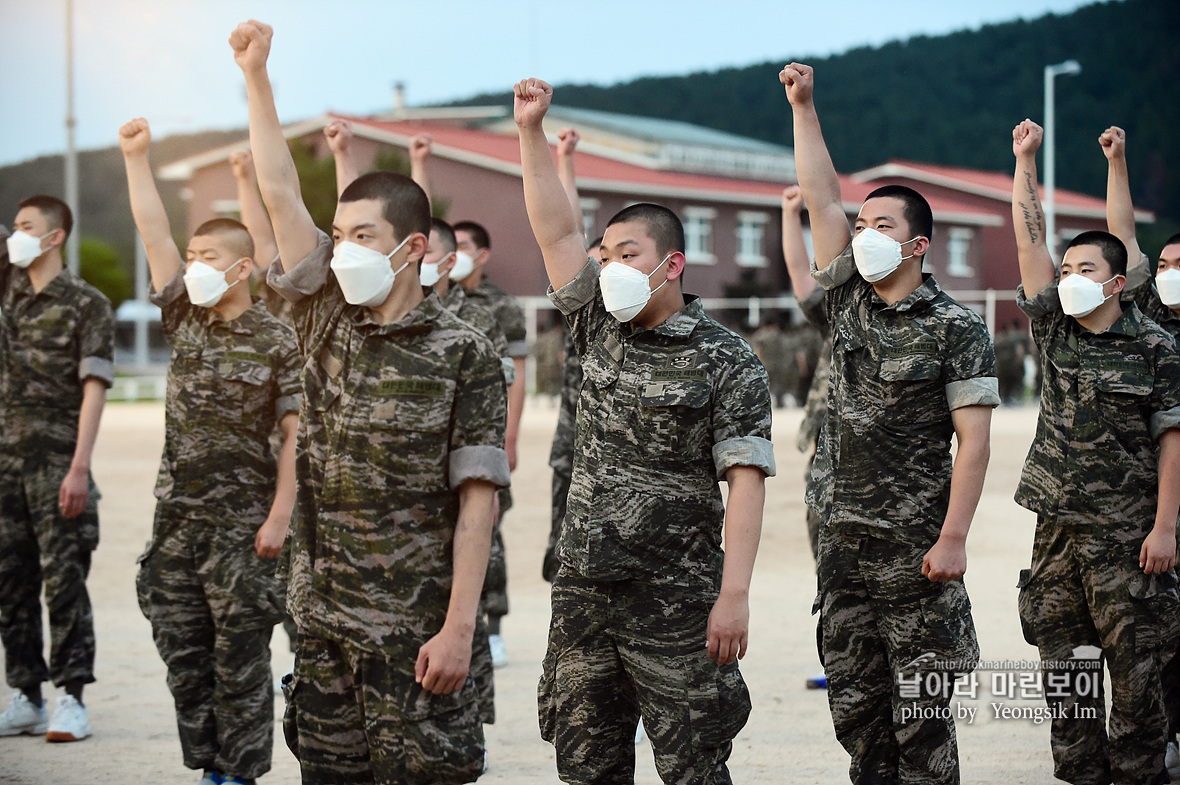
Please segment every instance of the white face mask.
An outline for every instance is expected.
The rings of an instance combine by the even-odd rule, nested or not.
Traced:
[[[621,262],[608,263],[601,271],[599,281],[605,307],[619,322],[629,322],[641,312],[648,302],[652,294],[667,283],[667,279],[652,291],[649,282],[650,278],[667,260],[673,254],[669,253],[651,273],[646,275],[640,271]]]
[[[901,253],[902,244],[887,235],[866,226],[854,238],[851,243],[856,266],[861,275],[866,281],[873,283],[881,280],[896,270],[904,260],[912,258],[913,254],[903,257]],[[921,236],[917,236],[905,242],[912,242]]]
[[[17,231],[8,237],[6,241],[10,264],[22,269],[27,268],[34,260],[45,252],[41,248],[41,242],[56,230],[52,230],[40,238],[32,236],[22,231]]]
[[[1155,281],[1157,293],[1164,305],[1170,308],[1180,308],[1180,269],[1170,268],[1156,274]]]
[[[397,275],[408,265],[408,261],[394,272],[389,262],[391,257],[406,244],[412,235],[408,235],[388,255],[350,241],[342,241],[336,245],[330,267],[335,274],[346,301],[351,304],[371,307],[381,304],[389,294]]]
[[[1114,280],[1116,275],[1101,284],[1080,274],[1075,273],[1067,276],[1058,284],[1058,293],[1062,309],[1065,314],[1078,318],[1086,317],[1110,297],[1103,294],[1103,286],[1107,283]]]
[[[422,262],[420,269],[420,281],[423,286],[430,287],[434,286],[442,277],[439,271],[440,266],[452,255],[448,253],[435,263]]]
[[[452,281],[461,281],[467,278],[474,270],[474,257],[462,251],[456,252],[456,260],[455,264],[450,272],[449,276]]]
[[[183,277],[184,284],[191,303],[195,306],[209,308],[217,304],[231,285],[226,282],[225,275],[244,259],[238,259],[224,271],[218,270],[205,262],[197,261],[192,262]],[[241,281],[235,280],[233,286]]]

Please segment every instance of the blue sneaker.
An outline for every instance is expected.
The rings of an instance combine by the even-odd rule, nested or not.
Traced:
[[[805,683],[807,689],[827,690],[827,683],[826,674],[821,673],[819,674],[808,678]]]
[[[242,777],[238,777],[234,775],[226,775],[219,781],[224,785],[255,785],[255,780]]]
[[[214,771],[206,769],[203,774],[197,785],[222,785],[223,779],[221,775]]]

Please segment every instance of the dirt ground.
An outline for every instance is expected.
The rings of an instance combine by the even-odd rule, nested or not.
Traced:
[[[93,463],[95,477],[104,495],[101,505],[102,535],[89,583],[95,610],[98,643],[97,682],[85,692],[95,735],[84,743],[52,745],[30,737],[0,739],[0,782],[34,785],[88,785],[92,783],[196,783],[198,775],[183,768],[165,673],[134,595],[135,560],[149,536],[154,502],[152,491],[163,435],[163,409],[157,404],[111,404],[106,410]],[[793,447],[801,410],[777,410],[774,431],[779,475],[769,481],[762,543],[752,585],[750,649],[741,666],[754,700],[754,712],[735,744],[730,766],[735,783],[817,784],[845,782],[848,758],[834,737],[824,692],[804,689],[804,680],[819,670],[815,647],[815,619],[809,614],[816,588],[802,502],[804,459]],[[512,610],[502,625],[511,663],[496,672],[498,722],[488,730],[490,768],[481,783],[557,784],[553,750],[538,735],[534,697],[549,624],[548,586],[539,575],[549,522],[550,471],[546,463],[557,410],[545,400],[531,400],[522,423],[519,466],[514,476],[515,506],[505,522]],[[968,544],[968,585],[984,661],[1029,661],[1037,652],[1022,640],[1016,609],[1016,573],[1028,563],[1035,517],[1011,500],[1034,428],[1036,408],[998,409],[993,420],[991,462],[984,493]],[[1024,719],[996,719],[992,705],[1043,706],[1043,701],[1011,699],[994,694],[1015,671],[980,669],[977,697],[956,699],[956,710],[978,709],[974,717],[957,720],[963,783],[1046,783],[1053,780],[1047,725]],[[273,770],[259,781],[265,785],[299,782],[298,767],[277,734]],[[638,746],[636,783],[658,784],[648,744]],[[286,635],[278,628],[272,644],[276,674],[290,667]]]

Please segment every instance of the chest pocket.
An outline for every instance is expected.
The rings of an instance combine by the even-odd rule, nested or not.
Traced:
[[[879,373],[881,379],[886,382],[914,382],[936,380],[941,376],[941,364],[936,356],[920,354],[903,356],[887,356],[881,361]]]
[[[659,462],[684,463],[702,457],[711,443],[709,408],[711,389],[707,381],[675,381],[671,382],[648,382],[640,396],[640,438],[644,441],[641,445],[643,452]]]
[[[73,334],[70,321],[63,310],[59,307],[53,307],[48,309],[22,331],[30,346],[59,353],[69,348],[73,339]]]
[[[437,434],[446,432],[450,423],[452,406],[456,385],[454,381],[446,380],[404,378],[376,382],[370,420],[373,427],[390,428],[425,434]]]
[[[273,417],[272,396],[270,385],[272,370],[267,362],[259,362],[257,358],[245,359],[237,357],[231,352],[218,359],[213,361],[215,372],[222,383],[227,399],[235,402],[239,407],[245,420],[253,423],[256,417],[269,424]],[[264,354],[257,356],[265,361]]]
[[[1109,361],[1100,363],[1098,375],[1096,382],[1098,389],[1109,394],[1141,397],[1150,395],[1154,386],[1154,378],[1147,362],[1122,360],[1123,361]]]

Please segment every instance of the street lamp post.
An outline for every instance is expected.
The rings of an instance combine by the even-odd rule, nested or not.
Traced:
[[[1056,260],[1057,240],[1055,206],[1055,109],[1054,78],[1059,75],[1078,75],[1081,71],[1081,66],[1077,61],[1071,59],[1058,64],[1045,66],[1044,71],[1045,166],[1045,195],[1044,204],[1046,223],[1046,245],[1052,257]]]

